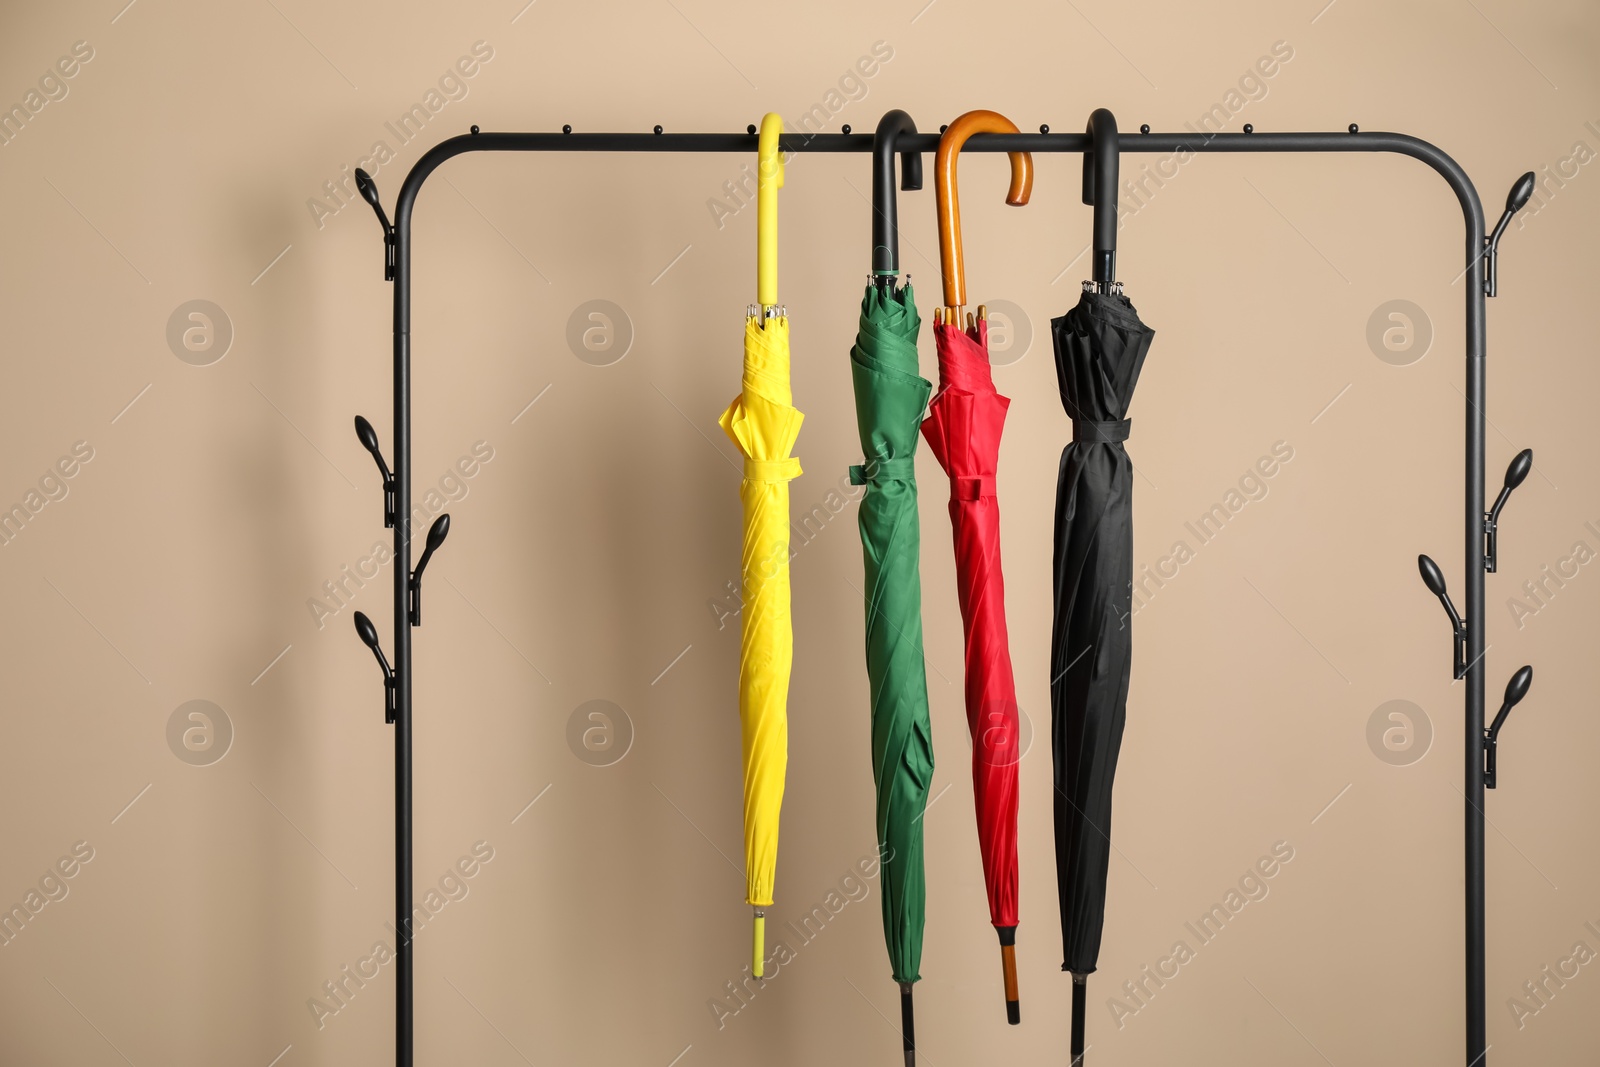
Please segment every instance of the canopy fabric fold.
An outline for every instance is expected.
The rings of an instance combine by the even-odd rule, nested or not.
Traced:
[[[958,591],[965,641],[965,706],[972,747],[971,767],[980,850],[992,925],[1005,931],[1018,923],[1017,840],[1019,718],[1005,612],[999,513],[995,477],[1004,422],[1010,401],[994,389],[987,347],[988,323],[980,317],[968,331],[943,323],[934,324],[940,383],[921,430],[950,481],[949,512],[952,524]]]
[[[799,460],[790,455],[804,417],[793,405],[790,383],[789,327],[787,317],[750,315],[746,318],[742,391],[721,416],[718,423],[744,456],[740,494],[743,517],[741,564],[742,592],[739,696],[742,742],[747,903],[760,907],[773,904],[780,814],[787,766],[787,698],[792,662],[789,557],[789,481],[801,473]]]
[[[1126,414],[1153,336],[1125,295],[1085,292],[1075,308],[1052,322],[1058,383],[1066,411],[1073,421],[1073,438],[1061,454],[1056,501],[1051,678],[1055,845],[1063,946],[1063,969],[1082,977],[1096,970],[1102,934],[1110,850],[1112,790],[1125,720],[1131,661],[1132,497],[1134,471],[1123,444],[1132,426]]]
[[[932,387],[918,373],[916,340],[920,325],[912,289],[868,284],[862,303],[857,340],[850,354],[858,427],[865,462],[850,469],[851,483],[865,486],[858,516],[865,570],[865,651],[870,685],[873,775],[877,792],[876,827],[882,858],[880,878],[885,941],[896,982],[918,981],[925,923],[925,888],[923,819],[934,769],[921,622],[920,533],[914,461],[920,421]]]

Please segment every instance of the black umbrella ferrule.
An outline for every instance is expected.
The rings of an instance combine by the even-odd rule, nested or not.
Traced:
[[[1099,292],[1108,292],[1115,279],[1115,269],[1119,167],[1118,129],[1114,115],[1109,109],[1099,108],[1090,114],[1086,132],[1092,139],[1092,147],[1083,154],[1082,203],[1093,206],[1092,278]]]
[[[885,113],[878,123],[873,140],[873,173],[872,272],[877,283],[892,286],[898,271],[898,235],[894,156],[897,137],[903,134],[915,135],[917,130],[913,119],[903,110],[895,109]],[[907,150],[901,153],[901,189],[911,191],[922,189],[921,152]]]
[[[1498,244],[1511,219],[1530,199],[1535,187],[1536,175],[1530,171],[1521,176],[1514,184],[1509,193],[1504,211],[1492,232],[1484,238],[1484,256],[1485,262],[1484,291],[1486,296],[1493,297],[1497,295],[1497,262]]]
[[[913,983],[903,982],[900,983],[903,1054],[905,1067],[915,1067],[916,1062],[915,1049]]]
[[[1523,449],[1508,466],[1503,485],[1491,509],[1484,515],[1485,557],[1485,568],[1488,573],[1497,572],[1498,524],[1499,516],[1512,491],[1521,484],[1531,469],[1534,454],[1531,449]]]
[[[1085,1048],[1084,1040],[1087,1002],[1086,976],[1073,972],[1071,1016],[1070,1061],[1071,1067],[1083,1067]]]

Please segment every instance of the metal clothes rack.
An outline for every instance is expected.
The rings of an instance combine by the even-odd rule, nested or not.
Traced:
[[[1467,611],[1462,619],[1449,599],[1442,573],[1427,556],[1418,560],[1425,584],[1444,604],[1452,626],[1456,678],[1465,680],[1464,852],[1465,856],[1465,1058],[1466,1067],[1486,1067],[1485,958],[1485,787],[1491,787],[1496,736],[1508,710],[1525,694],[1532,670],[1525,668],[1514,676],[1494,725],[1485,729],[1485,573],[1494,568],[1497,521],[1507,494],[1526,474],[1532,455],[1518,455],[1492,512],[1485,512],[1486,297],[1495,295],[1497,245],[1512,216],[1526,204],[1535,183],[1531,172],[1515,183],[1497,227],[1487,236],[1482,205],[1470,178],[1450,156],[1428,142],[1399,133],[1362,132],[1352,123],[1347,132],[1257,133],[1247,124],[1241,133],[1141,133],[1118,135],[1114,122],[1102,120],[1087,133],[979,134],[965,143],[966,152],[1086,153],[1084,200],[1096,204],[1094,280],[1110,282],[1114,251],[1117,154],[1124,153],[1394,153],[1420,160],[1439,174],[1459,201],[1465,225],[1464,574]],[[448,533],[448,515],[436,519],[414,572],[411,565],[412,538],[410,337],[412,222],[416,199],[428,177],[444,162],[470,152],[666,152],[756,154],[756,127],[743,134],[679,133],[576,133],[568,125],[559,133],[472,132],[442,141],[422,156],[404,179],[391,224],[371,177],[357,170],[357,185],[384,227],[385,278],[393,283],[393,472],[385,463],[376,433],[365,419],[356,418],[357,436],[376,461],[383,478],[385,525],[394,529],[394,661],[392,670],[381,649],[377,630],[363,613],[356,613],[356,629],[381,664],[386,688],[386,720],[395,727],[396,1067],[413,1066],[413,946],[409,935],[413,904],[412,802],[413,627],[419,624],[422,569]],[[874,136],[844,133],[790,133],[780,139],[783,152],[871,153]],[[937,151],[939,135],[907,133],[898,136],[892,149],[920,171],[920,155]]]

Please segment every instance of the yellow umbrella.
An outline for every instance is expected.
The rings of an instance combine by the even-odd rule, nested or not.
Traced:
[[[757,303],[747,309],[742,390],[718,421],[745,457],[740,492],[743,511],[741,636],[739,694],[742,735],[747,902],[753,906],[753,975],[763,976],[764,908],[773,903],[779,821],[787,764],[787,696],[792,660],[789,566],[789,481],[801,473],[799,461],[790,455],[804,416],[792,404],[787,310],[777,303],[777,190],[783,183],[783,163],[779,148],[782,117],[770,113],[763,117],[758,140]]]

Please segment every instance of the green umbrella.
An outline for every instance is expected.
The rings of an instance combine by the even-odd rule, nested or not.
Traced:
[[[882,857],[881,878],[885,938],[894,978],[902,991],[902,1032],[906,1064],[915,1063],[911,991],[919,976],[925,918],[923,822],[934,766],[923,654],[919,565],[920,542],[914,460],[921,420],[933,387],[919,375],[916,340],[920,325],[911,285],[896,289],[893,223],[893,135],[898,132],[916,132],[908,116],[892,111],[879,126],[877,154],[888,172],[887,209],[875,187],[875,276],[863,296],[858,335],[850,354],[858,423],[865,463],[851,468],[851,483],[865,486],[858,517],[864,553],[866,601],[865,651],[870,682],[873,772],[877,791],[876,828]],[[905,167],[907,187],[920,187],[920,177]]]

